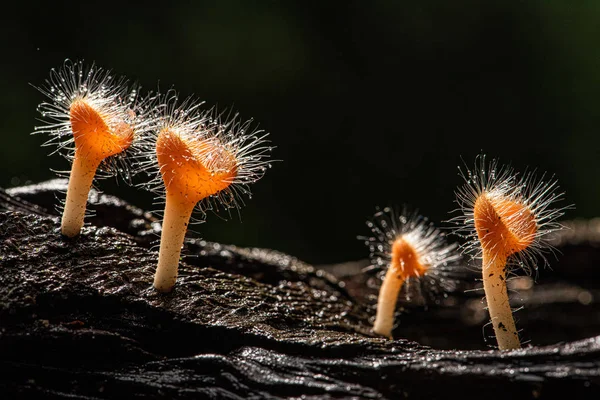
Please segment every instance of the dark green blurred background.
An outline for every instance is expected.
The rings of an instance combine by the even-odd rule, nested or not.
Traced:
[[[0,186],[6,187],[54,178],[50,169],[68,169],[67,161],[40,147],[46,138],[30,135],[37,123],[36,105],[45,99],[30,85],[41,85],[52,67],[59,67],[65,58],[89,60],[140,83],[147,89],[176,87],[183,97],[195,94],[209,106],[232,107],[270,133],[278,162],[253,188],[254,196],[241,211],[242,222],[237,216],[226,222],[209,213],[208,222],[195,228],[206,240],[278,249],[315,264],[341,262],[367,257],[367,250],[355,237],[368,233],[365,223],[377,205],[411,204],[440,225],[454,208],[454,189],[463,182],[456,172],[462,158],[470,164],[481,151],[521,170],[530,167],[556,174],[569,202],[577,206],[564,217],[600,217],[599,157],[600,107],[600,3],[596,1],[361,1],[225,1],[221,0],[135,5],[116,3],[72,4],[20,2],[10,5],[16,10],[0,17],[2,50],[0,103],[4,112],[0,134]],[[151,207],[153,196],[107,179],[97,186],[143,207]]]

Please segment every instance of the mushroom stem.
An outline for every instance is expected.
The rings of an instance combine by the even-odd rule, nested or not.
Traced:
[[[376,334],[392,338],[392,332],[394,321],[394,317],[396,305],[399,293],[404,281],[399,275],[397,270],[392,264],[387,271],[379,292],[376,318],[373,330]]]
[[[521,347],[508,297],[506,281],[506,257],[501,255],[496,254],[483,250],[483,283],[488,309],[498,345],[501,350],[517,349]]]
[[[67,194],[61,224],[61,230],[64,235],[68,237],[73,237],[78,235],[83,225],[89,192],[97,169],[101,161],[97,159],[84,156],[80,153],[76,152],[74,157],[68,185]]]
[[[180,255],[184,239],[192,212],[196,204],[178,196],[172,195],[167,191],[163,223],[162,227],[160,247],[158,264],[154,279],[154,287],[159,291],[165,293],[171,291],[175,284],[177,276]]]

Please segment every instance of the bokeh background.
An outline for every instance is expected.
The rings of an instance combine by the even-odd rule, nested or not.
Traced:
[[[600,106],[600,1],[414,1],[197,1],[131,4],[127,2],[107,3],[13,2],[1,19],[0,105],[4,112],[0,132],[0,185],[5,188],[56,177],[50,169],[68,169],[68,163],[58,156],[48,156],[49,149],[40,147],[46,138],[30,134],[38,123],[36,107],[45,98],[33,86],[42,85],[52,67],[60,67],[65,59],[90,61],[140,83],[147,91],[174,86],[182,96],[197,95],[208,107],[232,108],[270,133],[277,162],[253,188],[254,195],[238,216],[226,221],[209,214],[207,222],[194,228],[207,240],[277,249],[318,265],[365,258],[368,251],[355,236],[369,234],[365,222],[379,206],[409,204],[443,227],[456,207],[454,191],[462,182],[457,169],[464,161],[470,166],[478,153],[497,158],[519,170],[533,167],[556,175],[567,200],[561,205],[574,204],[564,218],[588,218],[600,216],[599,158]],[[132,189],[112,179],[99,182],[98,187],[145,208],[152,208],[153,194]]]

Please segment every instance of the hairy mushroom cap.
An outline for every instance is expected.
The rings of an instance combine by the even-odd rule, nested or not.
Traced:
[[[134,130],[131,124],[121,120],[115,123],[112,129],[108,126],[107,122],[111,120],[111,116],[104,116],[89,103],[83,99],[77,99],[71,104],[70,111],[70,119],[76,151],[86,157],[94,157],[100,161],[106,158],[122,152],[130,147],[133,141],[134,135]]]
[[[156,127],[152,134],[145,136],[137,165],[138,171],[143,171],[150,177],[141,186],[155,193],[161,198],[165,198],[167,193],[175,195],[187,202],[197,203],[199,210],[204,217],[207,210],[238,209],[244,204],[244,195],[251,197],[250,185],[259,180],[274,161],[269,157],[274,147],[268,145],[267,133],[252,127],[252,120],[242,122],[238,114],[232,115],[219,114],[214,110],[205,111],[200,109],[202,103],[189,96],[181,102],[173,89],[160,96],[159,106],[155,109]]]
[[[175,129],[164,128],[158,135],[156,146],[157,161],[167,191],[176,192],[195,204],[201,200],[228,188],[236,177],[238,168],[237,161],[231,151],[224,146],[218,138],[208,136],[204,138],[194,138],[179,134]]]
[[[482,247],[497,255],[506,257],[526,249],[533,243],[538,229],[534,214],[526,204],[509,198],[505,198],[502,194],[496,195],[491,192],[483,194],[476,199],[474,206],[474,218],[475,230]]]
[[[137,145],[142,137],[155,127],[151,112],[154,106],[152,95],[140,96],[140,88],[137,84],[129,85],[125,77],[115,77],[112,71],[98,67],[93,63],[87,65],[82,61],[74,62],[67,59],[61,68],[51,70],[50,75],[42,86],[36,88],[47,97],[48,101],[41,103],[38,107],[43,124],[35,128],[34,134],[47,134],[50,138],[43,145],[56,148],[52,153],[59,153],[72,162],[76,154],[92,162],[101,163],[98,177],[113,176],[119,173],[128,180],[133,171],[130,167],[129,159],[138,149]]]
[[[486,161],[486,155],[479,155],[476,159],[474,167],[463,169],[459,167],[459,173],[466,182],[456,191],[459,215],[450,220],[456,224],[454,233],[467,239],[462,252],[469,254],[474,258],[481,258],[484,251],[495,257],[506,257],[510,260],[508,268],[520,267],[528,273],[537,268],[538,262],[547,263],[545,253],[554,251],[548,239],[552,233],[563,228],[558,220],[570,206],[556,208],[556,203],[563,198],[564,193],[558,191],[558,182],[554,177],[543,174],[536,176],[533,170],[519,176],[510,166],[500,166],[497,160]]]
[[[378,278],[383,280],[389,268],[395,271],[398,278],[407,282],[402,289],[406,298],[409,299],[416,296],[434,301],[439,293],[452,290],[462,274],[460,265],[461,257],[457,250],[457,244],[448,242],[444,233],[426,218],[415,211],[405,207],[399,212],[387,206],[382,210],[376,212],[372,218],[367,221],[367,225],[371,231],[372,236],[358,236],[370,250],[370,257],[371,265],[368,270],[376,272]]]

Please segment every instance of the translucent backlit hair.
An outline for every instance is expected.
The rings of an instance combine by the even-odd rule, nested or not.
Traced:
[[[40,104],[38,108],[44,124],[36,128],[34,133],[46,134],[51,138],[43,145],[56,147],[53,153],[63,154],[70,162],[69,184],[62,214],[61,231],[66,236],[73,237],[79,234],[85,217],[88,195],[94,179],[98,176],[120,175],[130,184],[131,170],[129,166],[130,154],[136,150],[141,140],[153,127],[155,121],[151,118],[152,102],[149,97],[143,98],[139,97],[139,86],[128,87],[126,78],[115,78],[111,72],[97,67],[93,64],[86,66],[82,61],[74,62],[67,60],[59,70],[52,69],[46,84],[38,88],[50,100]]]
[[[555,250],[548,239],[553,232],[565,228],[557,221],[570,206],[556,207],[556,203],[564,198],[564,193],[559,191],[558,180],[544,173],[536,177],[536,171],[527,171],[523,174],[518,173],[508,165],[501,165],[497,159],[487,160],[485,153],[476,157],[473,167],[459,167],[459,174],[466,183],[457,189],[456,194],[459,215],[451,219],[455,226],[454,233],[466,239],[466,243],[462,247],[462,251],[475,259],[481,259],[483,251],[482,244],[477,233],[475,221],[475,206],[477,199],[484,195],[492,199],[503,199],[523,205],[528,211],[535,221],[535,228],[522,239],[528,243],[526,248],[513,254],[508,261],[509,274],[518,268],[529,274],[538,269],[539,264],[548,265],[547,255]],[[499,212],[505,215],[507,225],[514,225],[516,230],[524,229],[519,227],[523,213],[512,213],[502,209],[500,204]]]
[[[140,94],[141,86],[135,83],[131,84],[124,76],[116,76],[113,71],[99,67],[94,63],[87,64],[82,61],[65,60],[61,68],[53,69],[43,85],[35,86],[48,100],[39,104],[38,111],[41,115],[41,125],[35,127],[34,134],[44,134],[50,137],[43,145],[54,148],[50,154],[60,154],[72,163],[75,153],[75,141],[72,126],[72,105],[79,101],[84,101],[100,114],[110,130],[119,131],[125,123],[134,135],[131,144],[117,153],[103,160],[98,171],[97,178],[119,175],[129,182],[132,173],[131,162],[141,143],[140,139],[154,128],[154,121],[151,116],[155,98],[150,94],[144,96]],[[66,173],[58,171],[59,175]]]
[[[150,178],[144,186],[165,200],[158,265],[153,286],[161,292],[169,292],[175,285],[181,249],[189,222],[195,208],[199,209],[204,221],[206,210],[221,207],[228,209],[238,209],[243,202],[243,195],[250,195],[249,186],[261,178],[270,164],[271,147],[267,145],[266,134],[251,128],[251,121],[241,122],[237,115],[225,117],[213,111],[200,110],[201,103],[191,98],[179,102],[176,92],[171,90],[161,97],[160,105],[155,111],[156,127],[152,135],[148,135],[143,142],[139,169],[149,173]]]
[[[206,210],[239,209],[245,204],[244,197],[252,198],[250,185],[259,180],[275,160],[270,159],[271,153],[275,147],[269,145],[267,138],[269,134],[253,127],[253,120],[242,121],[238,114],[219,113],[214,109],[202,110],[203,103],[191,96],[181,100],[175,90],[170,90],[156,97],[158,106],[154,109],[154,127],[150,134],[145,136],[140,145],[141,150],[136,157],[136,172],[146,172],[148,178],[139,186],[157,195],[159,199],[164,199],[169,182],[164,181],[164,166],[159,165],[157,150],[157,141],[161,132],[170,131],[185,141],[201,164],[214,173],[218,173],[228,161],[224,158],[231,157],[235,165],[235,174],[226,178],[226,187],[200,200],[197,207],[201,217],[194,222],[202,222],[206,216]]]
[[[402,292],[408,301],[414,294],[425,300],[435,300],[441,293],[453,290],[459,276],[461,255],[457,252],[457,245],[448,243],[443,233],[417,211],[410,212],[406,207],[399,213],[388,207],[378,212],[366,223],[373,235],[369,237],[360,237],[369,248],[372,267],[382,281],[378,301],[377,315],[374,327],[376,333],[390,337],[393,325],[393,317],[398,294]]]
[[[474,169],[459,170],[466,183],[455,192],[461,215],[452,219],[457,225],[456,232],[467,238],[467,242],[463,250],[477,260],[481,259],[481,272],[487,306],[499,348],[503,350],[521,348],[520,339],[513,316],[507,289],[507,280],[517,267],[529,274],[538,268],[538,264],[547,265],[545,253],[554,249],[548,241],[549,234],[563,227],[556,220],[564,214],[565,207],[555,207],[556,202],[562,198],[563,193],[557,191],[558,185],[556,180],[543,174],[538,179],[532,171],[519,176],[510,166],[499,166],[497,160],[486,162],[485,154],[476,157]]]

